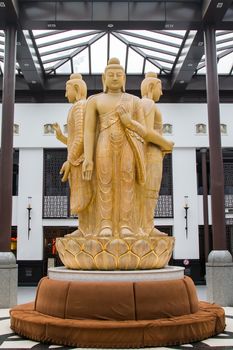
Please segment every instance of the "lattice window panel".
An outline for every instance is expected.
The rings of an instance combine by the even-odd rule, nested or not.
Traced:
[[[61,182],[61,176],[59,173],[63,163],[66,161],[67,157],[67,153],[66,149],[58,149],[54,150],[45,150],[44,153],[44,196],[63,196],[68,195],[68,182],[64,183]]]
[[[172,173],[172,155],[170,154],[166,155],[163,161],[163,174],[159,198],[156,210],[155,211],[155,217],[160,218],[172,218],[173,216],[173,194]]]
[[[229,163],[227,162],[223,164],[224,170],[224,181],[225,193],[228,194],[232,194],[233,196],[233,163]]]
[[[63,163],[67,160],[67,149],[50,149],[44,151],[44,192],[43,215],[44,218],[64,218],[68,216],[69,208],[69,189],[68,182],[62,183],[61,180],[61,176],[59,173]]]
[[[159,198],[155,212],[155,217],[158,218],[172,218],[173,216],[173,199],[171,195],[160,195]]]
[[[44,196],[44,204],[43,217],[46,218],[66,218],[68,215],[68,200],[69,200],[68,196]]]
[[[171,195],[171,197],[173,193],[172,174],[172,156],[173,155],[169,154],[165,156],[163,162],[163,174],[160,191],[160,195]]]
[[[225,195],[225,208],[233,208],[233,194],[231,195],[230,193],[229,195]]]

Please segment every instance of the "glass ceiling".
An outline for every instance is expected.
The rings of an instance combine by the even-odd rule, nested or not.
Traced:
[[[216,38],[217,54],[218,70],[218,74],[223,75],[232,75],[233,71],[233,31],[216,31]],[[197,74],[206,74],[205,60],[205,56],[204,54],[197,68]]]
[[[74,30],[70,31],[33,31],[33,33],[46,73],[68,74],[74,71],[86,74],[95,74],[102,73],[109,57],[118,57],[128,73],[140,74],[149,70],[153,70],[162,74],[169,74],[172,68],[185,34],[185,31],[148,31],[144,30],[138,31],[128,30],[110,31],[89,30]]]
[[[114,31],[88,30],[75,30],[67,31],[49,30],[45,31],[33,30],[31,33],[34,37],[41,59],[45,73],[48,74],[70,74],[73,72],[79,72],[83,74],[98,74],[102,73],[109,57],[118,57],[126,71],[127,74],[143,74],[148,71],[154,71],[160,74],[169,75],[177,61],[177,57],[184,43],[186,36],[186,31],[174,31],[164,30],[160,31],[136,30],[118,30]],[[218,67],[218,73],[226,75],[233,73],[233,31],[216,31]],[[2,74],[4,67],[3,61],[4,53],[4,32],[0,30],[0,74]],[[205,56],[203,56],[196,70],[196,74],[205,74]],[[20,67],[16,64],[16,71],[20,74]]]
[[[2,75],[4,70],[4,52],[5,38],[4,31],[0,30],[0,75]],[[19,74],[20,70],[18,63],[16,61],[16,72],[14,73]]]

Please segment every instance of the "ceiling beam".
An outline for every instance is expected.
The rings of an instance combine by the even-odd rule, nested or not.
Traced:
[[[43,67],[40,60],[36,47],[34,44],[33,37],[27,29],[23,31],[19,29],[17,35],[17,51],[16,58],[19,65],[24,78],[31,90],[42,90],[44,87],[44,74]]]
[[[44,91],[34,91],[30,90],[23,77],[17,76],[16,79],[16,102],[33,103],[37,102],[50,103],[66,103],[67,101],[64,94],[66,81],[69,79],[69,76],[63,76],[55,75],[50,77],[46,83],[46,87]],[[193,77],[187,89],[183,91],[174,90],[170,88],[170,77],[166,76],[159,76],[162,80],[162,82],[164,93],[161,97],[160,103],[206,103],[206,85],[205,76],[197,76]],[[233,103],[233,96],[232,92],[233,80],[233,76],[219,76],[220,98],[220,103]],[[102,91],[102,86],[101,75],[97,75],[91,76],[87,75],[83,75],[83,78],[87,84],[88,88],[88,96]],[[144,77],[143,75],[131,75],[127,77],[126,90],[140,97],[140,84]],[[2,84],[2,78],[0,75],[0,87]],[[0,88],[0,103],[1,101],[1,94],[2,92]]]
[[[75,29],[97,29],[106,30],[109,24],[114,26],[114,29],[149,29],[153,30],[172,29],[176,30],[195,29],[199,29],[202,25],[203,10],[200,1],[181,1],[177,0],[169,1],[153,1],[149,0],[125,1],[103,1],[63,1],[35,1],[19,0],[20,8],[20,22],[23,28],[28,29],[58,29],[62,30]],[[229,13],[228,20],[223,23],[218,22],[219,29],[226,29],[232,27],[233,20],[233,16]],[[213,0],[205,0],[205,8],[208,14],[209,3]],[[220,8],[220,12],[224,12],[225,4],[229,2],[228,0],[223,0],[223,8]],[[218,17],[214,16],[210,18],[217,21]],[[214,7],[215,3],[210,5]]]
[[[144,1],[140,0],[136,1],[85,1],[33,1],[19,0],[20,16],[20,23],[23,29],[53,29],[57,30],[82,29],[97,29],[106,30],[110,24],[115,29],[146,29],[151,30],[174,29],[174,30],[197,29],[202,25],[202,10],[200,1],[149,1],[151,0]]]
[[[46,78],[44,91],[45,93],[54,91],[55,92],[62,91],[64,94],[66,81],[69,80],[69,75],[51,75]],[[86,83],[89,91],[93,91],[97,92],[102,90],[102,76],[99,74],[90,75],[88,74],[83,74],[83,79]],[[144,74],[131,74],[126,76],[126,91],[133,91],[140,90],[141,83],[144,78]],[[205,75],[197,75],[192,78],[186,90],[193,91],[203,90],[204,92],[206,89],[206,84]],[[219,78],[219,88],[223,93],[227,91],[232,92],[233,80],[233,76],[225,75],[224,76],[220,75]],[[25,91],[30,92],[30,89],[23,76],[16,75],[16,91]],[[161,79],[164,91],[173,91],[171,84],[171,76],[167,75],[159,75],[159,79]],[[0,77],[0,91],[2,91],[2,77]],[[182,95],[182,92],[179,93]]]
[[[184,43],[183,47],[180,51],[178,58],[172,72],[171,87],[180,90],[180,89],[184,90],[187,86],[191,79],[204,53],[204,45],[203,32],[200,30],[196,32],[194,31],[190,31],[187,36]]]
[[[180,52],[176,63],[173,68],[172,77],[171,83],[173,88],[178,89],[186,89],[187,86],[196,70],[199,63],[204,53],[203,29],[200,29],[196,32],[190,31]],[[202,23],[205,25],[216,23],[215,24],[221,23],[221,22],[232,3],[232,0],[225,0],[221,2],[217,0],[204,0],[202,6]]]
[[[19,18],[19,14],[18,1],[16,0],[3,0],[2,2],[1,0],[0,13],[0,29],[5,29],[8,25],[17,24],[18,18]]]

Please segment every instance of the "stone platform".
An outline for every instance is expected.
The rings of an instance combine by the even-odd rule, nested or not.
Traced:
[[[76,270],[68,269],[64,267],[57,267],[48,269],[48,277],[51,279],[69,281],[106,281],[110,282],[119,281],[128,281],[132,282],[143,281],[162,281],[175,280],[184,278],[184,267],[167,266],[163,269],[149,270],[143,270],[121,271],[116,270],[114,271],[88,271]]]

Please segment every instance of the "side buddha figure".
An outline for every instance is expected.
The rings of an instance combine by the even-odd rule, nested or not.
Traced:
[[[69,180],[70,190],[70,211],[72,215],[78,215],[79,221],[79,232],[83,234],[89,234],[89,223],[88,210],[92,197],[92,193],[91,184],[83,180],[82,175],[82,165],[84,158],[83,151],[84,153],[83,133],[84,117],[86,102],[87,89],[86,84],[82,79],[81,74],[75,73],[77,74],[72,74],[66,84],[66,96],[69,102],[73,104],[69,111],[67,119],[67,125],[68,137],[62,134],[60,127],[57,123],[53,124],[53,128],[55,129],[57,139],[66,144],[68,153],[66,163],[65,161],[59,173],[63,175],[62,180],[64,182]]]
[[[165,154],[173,152],[172,151],[174,143],[171,141],[165,139],[162,135],[162,116],[160,111],[154,102],[158,102],[162,93],[162,89],[161,80],[158,79],[156,74],[152,72],[146,74],[145,78],[141,84],[142,105],[144,113],[147,130],[145,137],[147,142],[146,151],[146,172],[147,176],[145,185],[143,189],[144,205],[142,223],[143,221],[142,230],[145,234],[161,234],[161,232],[154,228],[154,213],[157,205],[161,183],[163,166],[163,159]]]
[[[109,60],[102,77],[103,83],[103,93],[97,94],[92,96],[87,100],[85,116],[84,137],[84,150],[83,177],[87,182],[91,180],[93,176],[93,171],[95,168],[95,184],[96,190],[95,207],[96,229],[94,234],[101,237],[124,237],[137,235],[139,228],[139,224],[136,201],[138,188],[144,184],[146,179],[145,159],[144,146],[144,138],[146,131],[144,116],[139,98],[125,92],[125,84],[126,78],[124,70],[117,58],[113,58]]]

